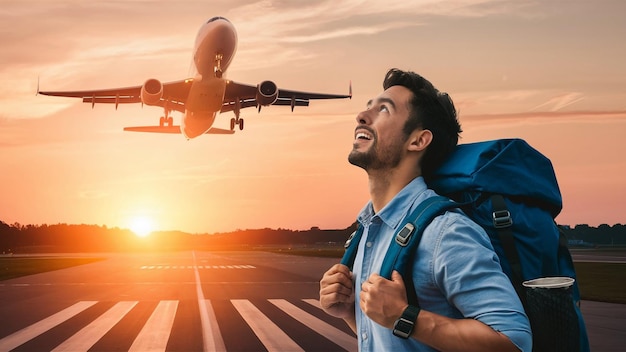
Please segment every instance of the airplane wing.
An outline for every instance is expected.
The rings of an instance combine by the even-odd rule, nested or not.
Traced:
[[[133,86],[133,87],[93,90],[71,91],[38,91],[38,94],[53,96],[65,97],[82,98],[84,103],[91,103],[93,107],[96,103],[115,104],[117,109],[118,104],[141,103],[141,92],[142,86]],[[166,107],[170,110],[185,112],[184,105],[190,90],[192,80],[188,79],[174,82],[163,83],[163,96],[155,106]]]
[[[38,91],[38,94],[52,96],[81,98],[84,103],[91,103],[93,107],[96,103],[115,104],[117,109],[118,104],[141,103],[141,92],[142,86],[95,90],[67,91]],[[235,102],[239,98],[241,108],[256,107],[257,86],[228,81],[226,88],[223,105],[221,112],[231,111],[235,109]],[[163,96],[156,105],[174,111],[185,112],[185,103],[191,87],[192,79],[163,83]],[[351,85],[349,95],[328,94],[279,89],[276,101],[271,105],[277,105],[298,106],[308,106],[311,99],[333,99],[352,98]]]
[[[256,96],[258,87],[246,84],[243,84],[232,81],[228,81],[225,92],[224,101],[221,112],[231,111],[235,109],[236,102],[239,98],[240,104],[240,108],[253,107],[257,107]],[[284,105],[291,106],[293,111],[293,106],[308,106],[311,99],[340,99],[352,97],[351,84],[349,90],[349,95],[315,93],[283,89],[278,89],[277,100],[271,105]]]

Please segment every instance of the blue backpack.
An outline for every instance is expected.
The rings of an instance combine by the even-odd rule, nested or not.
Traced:
[[[524,281],[547,277],[565,277],[576,278],[573,262],[567,246],[567,241],[554,220],[562,208],[561,196],[552,165],[548,159],[521,139],[504,139],[460,145],[427,182],[428,186],[442,196],[432,197],[423,202],[404,219],[384,258],[380,275],[389,279],[393,270],[398,270],[405,280],[408,300],[413,304],[417,304],[417,299],[409,271],[424,228],[437,216],[453,208],[460,208],[486,231],[499,258],[504,273],[509,277],[529,317],[533,334],[533,351],[589,351],[589,343],[583,318],[580,309],[580,294],[577,281],[567,289],[539,290],[523,286]],[[346,250],[341,263],[352,269],[362,231],[359,226],[346,242]]]

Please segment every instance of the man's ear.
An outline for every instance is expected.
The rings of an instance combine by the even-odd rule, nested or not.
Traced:
[[[424,151],[431,142],[433,137],[431,131],[426,129],[417,129],[412,132],[409,138],[409,142],[408,149],[410,151]]]

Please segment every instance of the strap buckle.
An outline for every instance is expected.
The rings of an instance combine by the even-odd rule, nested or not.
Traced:
[[[410,223],[408,223],[404,225],[404,226],[397,234],[395,238],[396,243],[403,247],[407,246],[411,236],[413,233],[415,229],[414,225]]]
[[[355,236],[357,231],[354,231],[349,237],[346,241],[344,245],[344,248],[347,249],[349,247],[351,242]]]
[[[497,210],[499,211],[494,211],[492,214],[494,227],[498,229],[512,226],[513,223],[510,212],[507,210]]]

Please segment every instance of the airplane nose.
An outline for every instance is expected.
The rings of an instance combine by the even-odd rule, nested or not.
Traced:
[[[189,139],[195,138],[201,135],[206,133],[212,126],[215,118],[215,114],[209,113],[205,114],[201,113],[195,113],[187,112],[184,117],[181,123],[181,131],[186,138]]]

